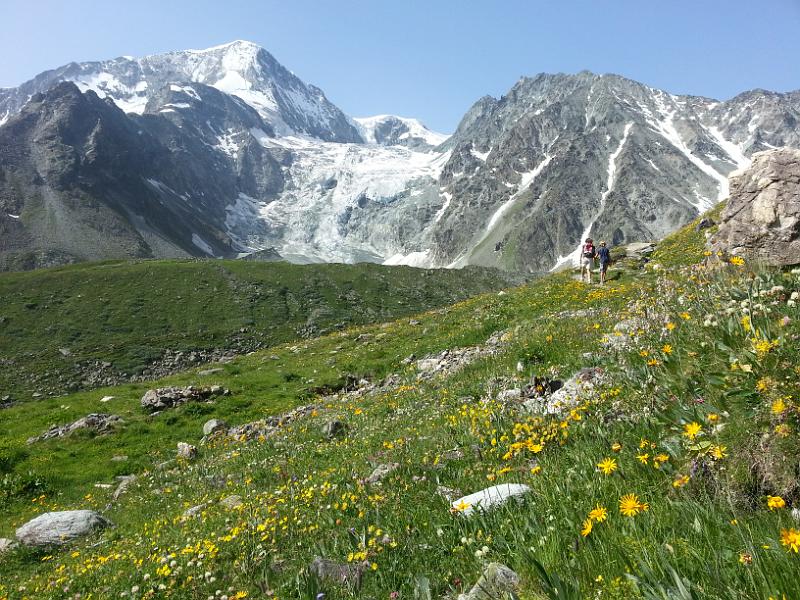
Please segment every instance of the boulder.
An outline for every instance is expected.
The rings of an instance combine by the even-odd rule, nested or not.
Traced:
[[[704,217],[696,224],[695,229],[698,232],[712,227],[716,224],[714,220],[706,217]]]
[[[81,537],[88,535],[94,531],[113,524],[94,510],[75,510],[45,513],[29,521],[16,530],[16,536],[19,542],[27,546],[43,546],[60,545]]]
[[[521,399],[522,394],[522,390],[518,388],[513,388],[500,391],[497,395],[497,401],[501,403],[506,403]]]
[[[227,431],[228,427],[227,423],[223,420],[219,419],[211,419],[204,424],[203,429],[203,434],[207,436],[211,435],[219,431]]]
[[[800,149],[781,148],[754,154],[749,168],[732,173],[729,177],[730,196],[722,213],[718,231],[709,239],[709,247],[714,252],[723,252],[775,266],[785,266],[800,264]]]
[[[189,461],[193,460],[197,457],[198,451],[196,446],[183,442],[178,442],[177,447],[177,457],[181,459],[189,460]]]
[[[459,600],[501,600],[508,597],[512,597],[513,593],[517,591],[520,583],[519,577],[513,570],[502,564],[493,562],[488,565],[479,580],[467,594],[463,594],[459,596]]]
[[[124,422],[121,417],[116,415],[97,413],[93,413],[81,418],[74,422],[66,425],[52,427],[38,436],[32,437],[27,440],[28,445],[43,440],[59,437],[67,436],[78,430],[89,430],[98,433],[109,433],[113,431],[115,427],[122,425]]]
[[[112,500],[117,500],[120,496],[126,492],[128,487],[138,479],[135,475],[124,475],[117,478],[120,482],[115,490],[112,495]]]
[[[221,505],[229,509],[235,509],[241,507],[243,504],[242,498],[237,495],[232,495],[226,497],[220,501]]]
[[[499,484],[460,498],[451,502],[451,507],[453,511],[461,515],[469,516],[479,511],[484,512],[505,504],[509,499],[521,496],[531,491],[529,486],[522,484]]]

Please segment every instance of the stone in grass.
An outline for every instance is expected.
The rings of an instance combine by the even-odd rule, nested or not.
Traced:
[[[461,594],[457,600],[500,600],[509,596],[516,592],[520,583],[519,577],[513,570],[502,564],[494,562],[488,565],[479,580],[467,594]]]
[[[469,516],[473,514],[477,511],[485,512],[506,503],[510,498],[519,497],[531,491],[528,485],[522,484],[500,484],[460,498],[451,502],[452,511],[465,516]]]
[[[0,555],[13,550],[17,547],[17,543],[10,539],[4,538],[0,538]]]
[[[350,563],[341,563],[320,557],[316,557],[309,565],[309,571],[321,581],[333,584],[350,587],[354,589],[360,587],[363,574],[368,567],[368,562]]]
[[[196,459],[198,452],[196,446],[183,442],[178,442],[177,447],[177,457],[181,459],[188,460],[190,461]]]
[[[241,507],[243,504],[242,498],[237,495],[231,495],[221,500],[220,504],[226,508],[231,509],[235,509]]]
[[[382,464],[375,468],[373,472],[364,481],[365,484],[373,485],[379,483],[387,476],[399,467],[399,463],[389,463],[387,464]]]
[[[322,433],[326,439],[333,439],[344,435],[348,429],[345,423],[337,419],[334,419],[325,423],[322,428]]]
[[[110,521],[94,511],[88,510],[76,510],[45,513],[29,521],[16,530],[16,537],[23,544],[28,547],[60,545],[89,534],[96,530],[112,525]]]
[[[228,425],[224,420],[218,419],[211,419],[204,424],[203,429],[203,435],[208,436],[219,431],[227,431]]]

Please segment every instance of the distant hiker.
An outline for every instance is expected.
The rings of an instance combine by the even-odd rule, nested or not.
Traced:
[[[591,284],[591,271],[596,255],[596,250],[592,238],[587,238],[582,248],[580,260],[581,272],[581,281],[584,282],[584,272],[586,275],[586,281]]]
[[[606,277],[607,269],[610,263],[610,250],[606,246],[606,242],[602,240],[596,254],[598,259],[600,263],[600,283],[603,284],[606,282]]]

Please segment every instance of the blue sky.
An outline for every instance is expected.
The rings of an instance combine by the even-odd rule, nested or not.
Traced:
[[[261,44],[305,81],[321,87],[331,100],[352,116],[388,113],[418,117],[431,128],[450,133],[471,104],[483,95],[502,96],[520,76],[546,72],[575,72],[586,69],[601,73],[617,73],[675,93],[689,93],[724,99],[755,86],[783,92],[800,88],[800,0],[527,0],[405,0],[401,2],[340,0],[221,1],[217,0],[138,0],[131,2],[76,0],[0,0],[0,86],[15,86],[42,71],[69,62],[210,46],[242,38]]]

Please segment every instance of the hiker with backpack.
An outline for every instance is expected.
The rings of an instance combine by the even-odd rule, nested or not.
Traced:
[[[592,238],[587,238],[582,248],[580,260],[581,272],[581,281],[584,282],[584,271],[586,274],[586,279],[589,284],[591,284],[591,271],[596,255],[596,250]]]
[[[610,250],[606,246],[606,242],[602,240],[596,254],[600,264],[600,283],[603,284],[606,282],[606,278],[607,270],[611,260],[610,255]]]

